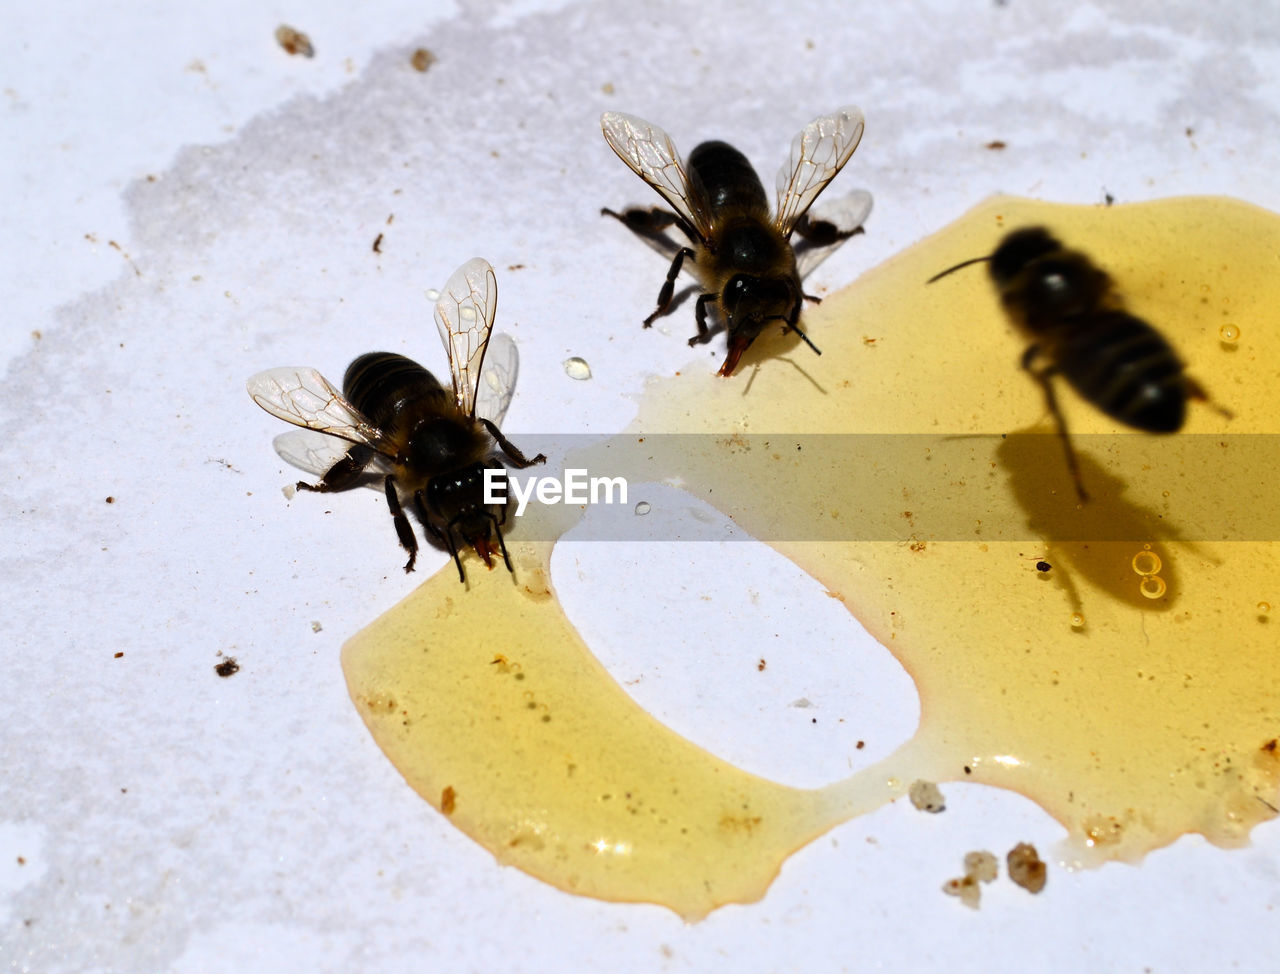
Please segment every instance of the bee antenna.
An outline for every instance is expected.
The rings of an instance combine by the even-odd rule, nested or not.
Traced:
[[[514,572],[497,518],[490,512],[489,517],[493,524],[505,565],[510,573],[514,574]]]
[[[788,324],[787,330],[795,332],[817,355],[822,355],[821,351],[797,325],[792,324]]]
[[[976,263],[991,261],[991,255],[988,255],[964,261],[949,268],[935,275],[926,281],[926,284],[931,284],[948,275],[956,271],[972,265]]]

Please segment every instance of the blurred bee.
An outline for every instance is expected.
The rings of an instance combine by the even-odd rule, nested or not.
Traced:
[[[701,288],[696,304],[697,334],[688,341],[691,346],[711,340],[706,318],[711,304],[727,334],[728,350],[719,375],[731,376],[743,353],[769,321],[777,321],[819,352],[797,325],[803,300],[820,301],[802,290],[801,280],[844,240],[860,232],[871,207],[871,195],[860,190],[836,202],[823,219],[810,219],[807,211],[856,150],[865,126],[860,109],[849,106],[810,122],[793,140],[789,161],[777,175],[777,211],[772,216],[764,186],[744,155],[722,141],[703,142],[694,149],[682,167],[674,142],[663,130],[637,117],[615,112],[604,112],[601,122],[605,138],[615,153],[675,210],[631,208],[621,213],[605,208],[601,213],[615,218],[672,260],[654,312],[643,321],[646,328],[671,310],[675,281],[688,260]],[[667,231],[674,225],[688,241],[675,240]],[[792,247],[793,232],[802,238]]]
[[[484,504],[485,470],[505,470],[498,452],[520,469],[546,460],[542,454],[528,460],[497,428],[513,393],[518,363],[514,343],[504,334],[489,342],[498,297],[493,268],[477,257],[454,271],[435,307],[435,320],[448,355],[452,381],[451,393],[426,369],[398,353],[376,352],[359,356],[346,370],[341,394],[315,369],[286,367],[260,372],[247,382],[248,393],[259,406],[280,419],[316,432],[285,434],[275,440],[278,453],[295,466],[322,475],[318,484],[296,483],[299,490],[334,492],[356,487],[370,469],[379,474],[400,543],[410,554],[404,571],[413,571],[418,544],[403,507],[412,504],[429,533],[452,555],[462,582],[466,581],[459,554],[459,541],[473,549],[491,569],[494,540],[509,571],[513,570],[501,532],[506,507]],[[489,368],[482,371],[490,344],[494,346]],[[333,436],[352,445],[336,444]]]
[[[1067,462],[1080,500],[1088,499],[1051,380],[1054,374],[1061,374],[1080,396],[1119,422],[1147,432],[1172,433],[1183,427],[1188,397],[1207,401],[1207,393],[1188,375],[1172,346],[1152,325],[1123,310],[1110,277],[1081,252],[1068,250],[1042,226],[1008,232],[992,254],[965,261],[935,275],[927,284],[973,264],[986,261],[1006,313],[1032,341],[1020,363],[1040,383],[1066,452]]]

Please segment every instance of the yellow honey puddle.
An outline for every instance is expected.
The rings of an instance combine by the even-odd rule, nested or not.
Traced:
[[[1280,652],[1271,610],[1280,576],[1280,545],[1247,524],[1270,516],[1270,484],[1226,475],[1240,456],[1238,434],[1277,432],[1274,389],[1280,358],[1273,311],[1280,305],[1280,218],[1231,199],[1196,198],[1103,209],[1060,206],[1006,198],[985,203],[948,228],[809,310],[804,320],[823,357],[782,338],[757,343],[731,381],[700,370],[653,383],[626,443],[659,432],[709,433],[694,448],[655,452],[646,469],[611,469],[609,444],[574,458],[573,465],[655,481],[679,477],[757,537],[839,539],[778,541],[772,545],[825,585],[906,668],[920,693],[922,716],[915,737],[886,759],[822,790],[788,788],[739,770],[665,728],[636,705],[592,655],[560,607],[548,575],[553,542],[513,542],[516,578],[468,565],[469,588],[459,586],[451,564],[345,645],[342,658],[351,693],[376,740],[413,787],[498,858],[562,889],[607,900],[658,902],[693,920],[724,904],[761,898],[787,856],[829,828],[896,798],[915,779],[980,781],[1028,795],[1068,829],[1068,861],[1134,860],[1190,831],[1233,846],[1280,804]],[[1093,500],[1079,508],[1056,440],[1049,431],[1041,391],[1017,365],[1024,346],[1006,322],[982,267],[924,286],[925,279],[962,259],[988,253],[1008,228],[1042,223],[1112,273],[1130,310],[1157,325],[1180,351],[1191,372],[1235,418],[1193,402],[1185,432],[1195,461],[1119,460],[1094,433],[1124,432],[1062,386],[1058,392]],[[807,464],[754,448],[767,476],[744,476],[736,463],[766,436],[822,433],[933,434],[928,445],[883,462]],[[977,500],[983,515],[956,529]]]

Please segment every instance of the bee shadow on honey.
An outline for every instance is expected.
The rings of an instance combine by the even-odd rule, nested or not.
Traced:
[[[1071,576],[1087,579],[1091,586],[1117,600],[1146,611],[1167,611],[1173,607],[1180,591],[1177,568],[1168,551],[1168,543],[1188,544],[1162,514],[1125,497],[1126,484],[1099,464],[1073,439],[1073,445],[1089,499],[1081,503],[1073,487],[1060,439],[1055,433],[1019,432],[1005,435],[996,451],[997,461],[1006,472],[1014,499],[1026,514],[1028,528],[1049,546],[1049,559],[1057,570],[1066,562],[1067,573],[1059,579],[1075,609],[1081,609],[1081,599]]]

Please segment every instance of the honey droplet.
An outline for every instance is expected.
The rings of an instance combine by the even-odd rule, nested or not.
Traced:
[[[580,357],[575,356],[565,360],[563,366],[566,373],[570,378],[577,380],[586,380],[591,378],[592,374],[589,364],[585,360]]]
[[[1161,598],[1167,592],[1167,586],[1165,580],[1158,575],[1153,574],[1149,574],[1144,576],[1140,584],[1139,588],[1142,595],[1147,598],[1153,600]]]
[[[646,501],[640,501],[635,506],[634,511],[637,516],[643,516],[648,514],[651,509],[651,504]]]
[[[1241,332],[1237,325],[1230,323],[1226,323],[1221,326],[1219,330],[1219,335],[1220,339],[1224,344],[1233,345],[1239,340]]]
[[[1157,554],[1149,550],[1143,550],[1133,556],[1132,565],[1134,572],[1141,576],[1153,576],[1158,574],[1162,567],[1162,561]]]

